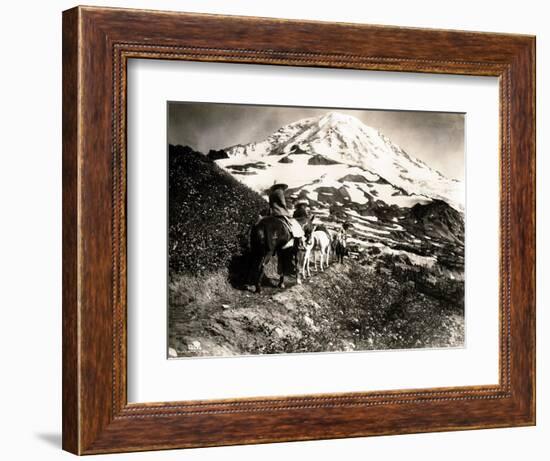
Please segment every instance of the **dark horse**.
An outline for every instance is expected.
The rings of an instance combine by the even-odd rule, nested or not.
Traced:
[[[251,231],[251,245],[252,263],[251,268],[252,280],[256,288],[256,293],[261,293],[261,285],[264,275],[266,266],[275,254],[278,260],[279,288],[284,288],[284,281],[285,269],[291,267],[296,274],[297,279],[297,283],[301,283],[300,276],[300,271],[296,269],[297,265],[296,260],[303,244],[303,239],[296,239],[291,243],[293,239],[289,229],[282,219],[274,216],[268,216],[261,219],[258,223],[254,225]],[[300,223],[306,233],[310,231],[311,224],[309,220]]]
[[[344,262],[344,256],[348,256],[347,239],[346,235],[337,235],[334,239],[332,243],[333,249],[336,255],[337,262],[342,263]]]

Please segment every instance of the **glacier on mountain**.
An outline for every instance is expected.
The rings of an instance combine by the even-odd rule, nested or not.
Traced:
[[[262,167],[240,176],[241,181],[257,190],[265,190],[276,180],[284,181],[291,187],[305,186],[320,177],[320,171],[326,171],[325,181],[331,180],[336,181],[346,175],[364,176],[367,183],[379,178],[412,197],[408,207],[420,202],[425,198],[443,200],[459,211],[464,211],[465,192],[463,182],[446,177],[420,160],[411,156],[376,129],[366,125],[353,116],[332,111],[322,116],[303,119],[282,127],[263,141],[233,146],[224,149],[230,158],[217,161],[220,165],[234,173],[239,165],[262,162]],[[365,202],[364,188],[354,181],[352,186],[344,181],[354,201]],[[320,156],[337,164],[310,164],[311,156]],[[393,195],[385,193],[382,199],[391,204]],[[407,206],[403,200],[398,206]],[[284,157],[288,163],[280,163]],[[384,188],[378,187],[382,193]]]

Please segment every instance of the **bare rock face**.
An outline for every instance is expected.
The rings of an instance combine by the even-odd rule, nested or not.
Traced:
[[[279,163],[292,163],[294,162],[290,156],[283,156],[279,161]]]
[[[336,161],[324,156],[317,154],[312,156],[311,157],[308,161],[308,165],[332,165],[340,163]]]
[[[214,150],[212,149],[208,152],[207,157],[212,160],[218,160],[222,159],[229,158],[229,155],[223,150]]]
[[[343,183],[348,182],[368,183],[368,180],[363,176],[359,174],[347,174],[347,175],[339,179],[338,181]]]

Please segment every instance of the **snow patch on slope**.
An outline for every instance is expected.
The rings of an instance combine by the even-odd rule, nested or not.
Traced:
[[[444,177],[441,173],[431,168],[423,162],[410,156],[406,152],[377,130],[364,124],[355,117],[334,112],[330,112],[323,116],[303,119],[283,127],[263,141],[229,147],[225,149],[230,158],[223,161],[226,165],[232,162],[255,159],[264,161],[271,156],[278,157],[277,161],[290,154],[294,163],[282,165],[281,169],[273,172],[276,176],[287,178],[287,172],[295,169],[294,177],[302,172],[297,167],[306,164],[311,155],[319,155],[344,165],[361,168],[363,172],[379,177],[410,194],[421,195],[444,200],[461,212],[464,208],[464,186],[462,182]],[[351,194],[364,200],[355,189]],[[328,165],[317,165],[322,169]],[[262,182],[259,187],[266,187]]]

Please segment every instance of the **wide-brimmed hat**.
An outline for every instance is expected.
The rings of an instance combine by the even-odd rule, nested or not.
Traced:
[[[287,184],[281,183],[275,183],[270,187],[270,191],[274,191],[278,189],[282,189],[283,191],[287,189],[288,189],[289,186]]]

